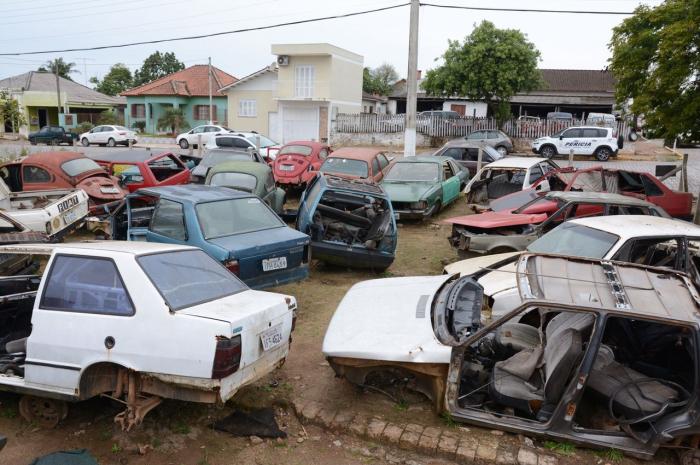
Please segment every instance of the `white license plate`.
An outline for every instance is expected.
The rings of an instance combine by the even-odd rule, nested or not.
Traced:
[[[66,225],[70,225],[78,220],[80,216],[79,217],[78,209],[74,209],[68,211],[63,214],[63,219]]]
[[[280,167],[282,171],[292,171],[294,168],[294,166],[292,165],[281,165]]]
[[[272,271],[287,268],[287,257],[276,257],[278,258],[262,259],[262,265],[263,271]]]
[[[260,334],[260,338],[263,346],[263,350],[266,351],[281,344],[283,340],[282,329],[282,324],[280,323],[266,330]]]
[[[100,189],[101,193],[106,194],[118,194],[121,192],[115,187],[101,187]]]

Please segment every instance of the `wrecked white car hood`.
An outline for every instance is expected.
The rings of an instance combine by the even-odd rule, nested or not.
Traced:
[[[322,349],[325,357],[342,357],[362,359],[422,363],[449,363],[451,348],[438,343],[433,330],[431,316],[431,306],[435,293],[450,278],[449,274],[437,276],[393,278],[365,281],[357,284],[348,291],[339,305],[330,323],[325,336]]]

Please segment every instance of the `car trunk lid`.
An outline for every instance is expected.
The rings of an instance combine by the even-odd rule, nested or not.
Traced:
[[[308,168],[309,164],[309,157],[299,154],[286,154],[282,155],[278,155],[275,162],[275,174],[281,176],[298,176]]]
[[[507,226],[516,226],[523,225],[538,224],[547,219],[547,214],[543,213],[537,214],[521,214],[506,212],[485,212],[475,215],[468,215],[446,219],[444,223],[484,229],[494,229]]]

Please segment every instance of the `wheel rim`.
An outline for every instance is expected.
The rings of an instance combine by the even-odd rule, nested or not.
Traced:
[[[83,138],[82,141],[81,140],[83,146],[87,146],[89,145],[89,141],[85,138]]]
[[[500,146],[496,149],[502,156],[506,156],[507,154],[507,149],[505,147],[501,146]]]
[[[109,139],[107,145],[111,147],[112,147],[116,144],[115,143],[114,139]]]
[[[600,161],[604,161],[608,160],[609,156],[609,151],[606,149],[600,149],[598,153],[598,158]]]
[[[544,147],[546,148],[542,149],[542,155],[547,158],[551,158],[554,154],[554,152],[552,148],[550,147]]]
[[[33,422],[42,427],[49,428],[53,428],[62,420],[67,416],[67,406],[65,402],[57,400],[45,398],[41,398],[32,396],[23,396],[20,401],[19,407],[20,413],[28,422]]]
[[[188,142],[184,139],[180,141],[180,144],[179,144],[182,149],[186,149],[188,145]]]

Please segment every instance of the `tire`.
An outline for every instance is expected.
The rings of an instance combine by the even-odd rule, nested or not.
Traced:
[[[81,145],[84,147],[88,147],[90,144],[89,140],[85,137],[81,139]]]
[[[622,149],[624,145],[624,137],[621,135],[619,135],[617,139],[617,141],[618,149]]]
[[[628,138],[629,141],[634,142],[637,140],[638,140],[639,136],[636,131],[630,131]]]
[[[504,158],[508,153],[508,151],[506,147],[502,145],[500,145],[495,148]]]
[[[177,142],[181,149],[188,149],[189,147],[189,142],[184,138]]]
[[[37,144],[36,140],[30,140],[30,144],[33,145],[37,145]]]
[[[543,145],[545,146],[541,147],[539,152],[542,157],[550,159],[553,158],[557,153],[557,151],[555,147],[551,145]]]
[[[107,144],[108,147],[114,147],[116,146],[116,142],[115,139],[111,138],[109,138]]]
[[[599,161],[604,162],[609,160],[609,159],[612,155],[612,151],[609,147],[605,146],[601,146],[603,147],[598,147],[594,153],[595,158]]]

